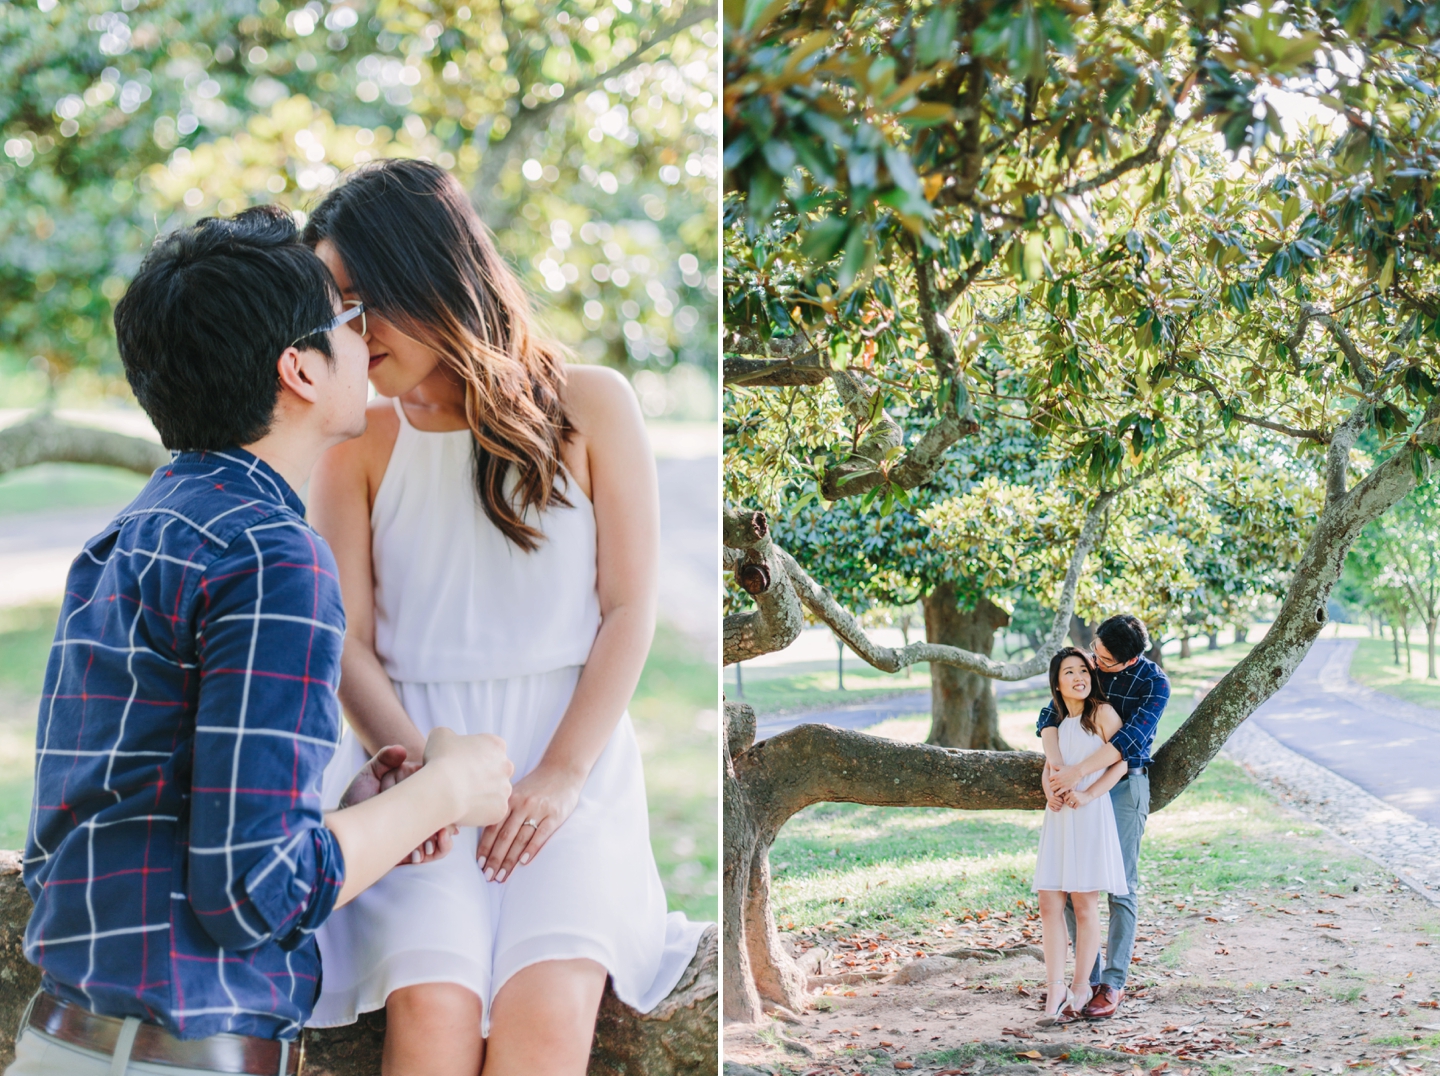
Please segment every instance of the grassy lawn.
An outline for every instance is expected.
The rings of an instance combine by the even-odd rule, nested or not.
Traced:
[[[1042,814],[1024,811],[968,812],[926,808],[882,808],[843,804],[819,804],[801,811],[784,829],[772,850],[777,918],[784,928],[879,925],[894,935],[926,933],[943,917],[961,918],[988,910],[1022,908],[1027,915],[1039,911],[1030,888]],[[1297,825],[1235,764],[1219,758],[1176,801],[1150,818],[1143,842],[1140,868],[1143,896],[1151,909],[1181,906],[1190,898],[1287,887],[1300,879],[1334,885],[1368,876],[1374,868],[1359,856],[1339,862],[1295,837],[1319,837],[1319,828]]]
[[[782,923],[818,927],[837,919],[853,924],[884,922],[894,932],[923,932],[945,913],[957,917],[983,909],[1036,908],[1030,886],[1042,815],[1026,811],[968,812],[926,808],[885,808],[829,803],[806,808],[787,824],[772,850],[777,915]],[[1369,870],[1368,862],[1329,863],[1296,836],[1317,836],[1285,814],[1238,766],[1219,758],[1173,804],[1151,816],[1142,847],[1141,873],[1147,901],[1171,904],[1188,896],[1292,885],[1296,876],[1318,879],[1324,866],[1332,883]],[[1195,690],[1214,682],[1251,648],[1249,643],[1196,651],[1188,661],[1170,660],[1167,667],[1174,693],[1157,735],[1157,745],[1172,735],[1192,709]],[[1002,700],[1001,732],[1018,749],[1037,750],[1032,726],[1043,696],[1031,693]],[[904,739],[923,740],[929,717],[892,719],[871,731]]]
[[[691,919],[718,921],[718,717],[715,662],[698,659],[689,644],[676,632],[662,628],[657,634],[630,709],[644,757],[650,812],[651,842],[672,909],[684,911]]]
[[[144,487],[146,477],[116,468],[74,464],[47,463],[20,469],[0,478],[0,515],[55,509],[103,506],[124,506]]]
[[[1350,668],[1352,678],[1373,688],[1417,705],[1440,709],[1440,681],[1426,679],[1426,644],[1423,632],[1412,633],[1411,642],[1412,671],[1406,673],[1405,652],[1402,644],[1399,665],[1395,665],[1393,645],[1389,640],[1374,638],[1358,639],[1358,647]]]
[[[844,674],[846,690],[839,691],[836,661],[791,663],[780,666],[743,667],[743,700],[751,705],[759,716],[788,711],[826,709],[916,691],[930,691],[929,665],[919,665],[895,674],[881,672],[866,664],[847,651]],[[726,668],[724,681],[726,696],[733,700],[738,698],[734,668]]]

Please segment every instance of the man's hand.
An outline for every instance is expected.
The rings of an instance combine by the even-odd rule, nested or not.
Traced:
[[[389,745],[382,748],[356,774],[342,795],[339,805],[341,809],[353,806],[387,790],[419,770],[422,763],[409,761],[406,748],[401,745]],[[453,837],[459,829],[452,826],[438,831],[397,865],[428,863],[442,858],[451,851]]]
[[[506,819],[511,791],[510,778],[515,768],[505,754],[505,742],[498,737],[489,734],[461,735],[445,727],[438,727],[427,738],[424,759],[425,765],[441,768],[450,776],[457,809],[456,824],[464,826],[485,827]]]
[[[1047,761],[1042,770],[1042,789],[1045,795],[1048,809],[1058,812],[1064,805],[1060,795],[1053,786],[1052,778],[1057,768]]]
[[[1072,792],[1076,785],[1082,777],[1079,764],[1059,767],[1052,777],[1052,785],[1058,793]]]

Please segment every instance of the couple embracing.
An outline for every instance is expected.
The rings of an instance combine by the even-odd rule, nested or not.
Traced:
[[[622,1001],[647,1012],[676,984],[704,927],[670,914],[651,851],[640,754],[626,710],[653,635],[659,529],[655,472],[635,398],[623,379],[604,369],[565,366],[560,349],[537,334],[525,296],[456,181],[424,161],[388,161],[359,171],[312,211],[301,236],[286,211],[265,206],[168,234],[153,247],[114,315],[126,377],[174,457],[73,563],[48,666],[37,735],[36,784],[23,876],[35,903],[24,951],[43,971],[8,1073],[296,1073],[300,1028],[352,1023],[363,1011],[386,1008],[385,1076],[581,1075],[607,976]]]
[[[1132,615],[1118,615],[1098,626],[1092,652],[1067,646],[1052,658],[1049,670],[1050,700],[1036,722],[1045,755],[1042,783],[1047,801],[1032,889],[1039,895],[1047,985],[1041,1026],[1055,1026],[1082,1019],[1104,1019],[1115,1015],[1124,996],[1136,931],[1139,846],[1148,815],[1150,749],[1171,690],[1161,667],[1144,656],[1150,645],[1144,625]],[[1101,965],[1098,892],[1108,892],[1109,924],[1103,971]],[[1074,973],[1067,986],[1065,975],[1068,937],[1075,947]]]

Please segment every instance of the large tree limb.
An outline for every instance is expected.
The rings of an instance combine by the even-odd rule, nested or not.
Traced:
[[[723,383],[727,386],[761,387],[812,386],[822,383],[831,373],[818,350],[811,350],[792,359],[757,359],[727,356],[723,363]]]
[[[62,462],[92,464],[117,467],[147,475],[171,460],[170,452],[152,441],[103,429],[62,421],[47,411],[40,411],[21,422],[0,429],[0,474],[45,462]]]
[[[1440,397],[1432,400],[1410,443],[1373,469],[1349,491],[1326,503],[1292,579],[1279,612],[1263,640],[1224,677],[1157,753],[1151,777],[1151,809],[1159,809],[1174,799],[1202,771],[1232,733],[1266,699],[1287,682],[1328,620],[1327,604],[1352,546],[1365,526],[1382,515],[1415,487],[1414,455],[1423,445],[1440,443]]]

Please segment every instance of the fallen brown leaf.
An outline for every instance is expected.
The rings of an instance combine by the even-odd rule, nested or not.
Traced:
[[[1025,1058],[1035,1060],[1042,1060],[1042,1055],[1037,1051],[1032,1050],[1030,1051],[1019,1052],[1014,1055],[1018,1058]]]
[[[894,1064],[894,1068],[898,1070],[906,1070],[914,1068],[914,1063],[907,1060],[902,1061],[896,1061]]]

